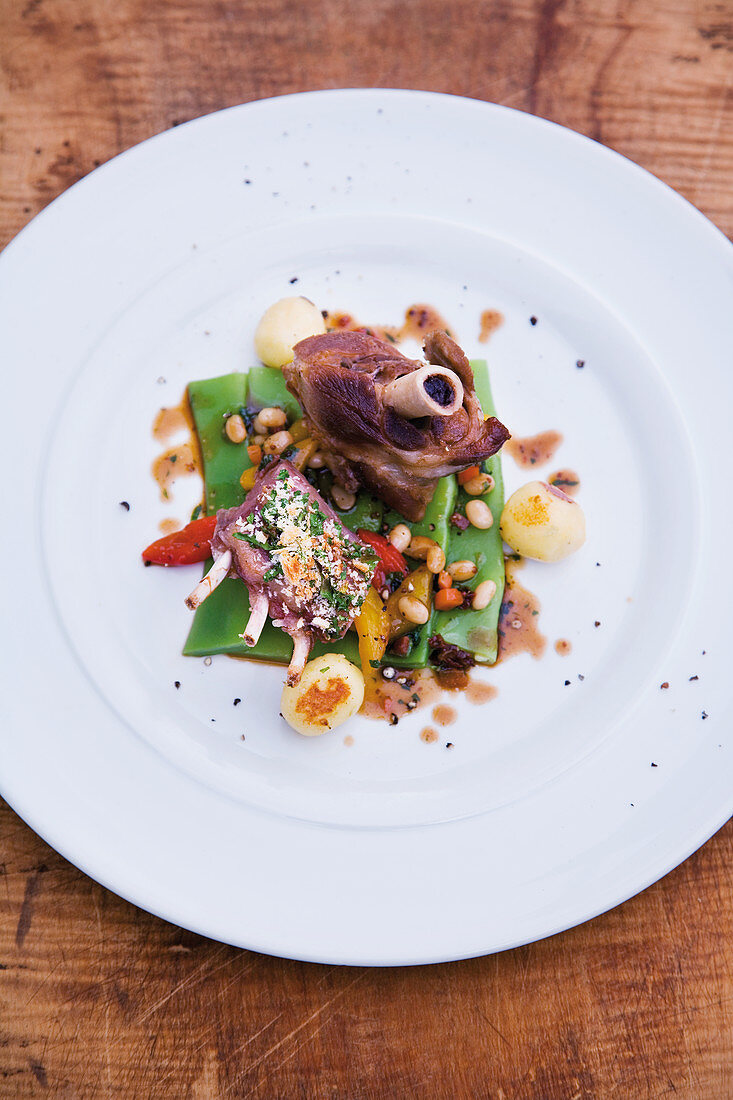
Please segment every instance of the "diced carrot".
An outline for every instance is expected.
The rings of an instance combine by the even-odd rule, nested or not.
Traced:
[[[448,571],[442,570],[438,576],[438,589],[450,589],[453,585],[453,579]]]
[[[463,593],[457,589],[453,588],[441,589],[436,593],[434,601],[435,608],[440,611],[447,611],[459,607],[463,602]]]
[[[247,447],[247,452],[252,465],[256,467],[260,464],[262,457],[262,447],[258,444],[252,444]]]
[[[463,485],[464,484],[480,474],[480,468],[477,464],[469,467],[458,473],[457,477],[459,484]]]

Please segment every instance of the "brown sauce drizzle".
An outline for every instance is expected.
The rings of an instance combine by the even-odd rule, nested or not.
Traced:
[[[152,473],[161,491],[161,500],[171,500],[171,489],[176,480],[182,477],[188,477],[200,472],[201,464],[198,441],[187,395],[185,395],[178,406],[161,408],[155,418],[152,429],[153,437],[161,443],[169,442],[174,436],[186,436],[177,446],[170,446],[153,461]],[[162,521],[167,524],[173,521]],[[176,524],[175,530],[181,525]]]
[[[425,727],[420,734],[420,739],[424,742],[430,744],[437,742],[439,735],[432,727]]]
[[[438,701],[440,696],[440,688],[435,677],[430,669],[398,669],[393,679],[385,679],[379,671],[367,679],[365,697],[360,714],[373,719],[387,720],[394,725],[404,716]]]
[[[434,675],[437,682],[442,689],[446,691],[460,691],[466,689],[470,681],[469,673],[467,670],[455,669],[448,669],[444,670],[435,670]]]
[[[563,440],[562,434],[553,430],[548,430],[534,436],[522,437],[514,436],[504,444],[504,451],[508,452],[517,464],[522,467],[542,465],[550,461]]]
[[[438,310],[428,304],[416,303],[407,308],[402,326],[374,325],[364,325],[351,314],[343,312],[326,312],[324,315],[327,331],[350,331],[366,333],[386,342],[396,344],[409,338],[420,341],[429,333],[436,330],[450,331],[448,324]]]
[[[465,694],[468,701],[474,705],[482,705],[493,700],[498,694],[498,689],[495,685],[482,682],[472,682],[467,686]]]
[[[580,479],[578,474],[574,470],[564,468],[552,474],[548,479],[549,484],[561,490],[567,495],[572,497],[576,495],[580,488]]]
[[[172,499],[170,489],[179,478],[196,474],[199,470],[197,451],[189,441],[176,447],[172,447],[154,460],[152,468],[153,476],[161,489],[161,499],[166,500]]]
[[[172,407],[161,408],[155,418],[152,430],[153,437],[160,442],[167,442],[171,437],[180,432],[194,433],[194,423],[188,400],[185,395],[180,404]]]
[[[422,340],[427,334],[436,330],[446,331],[450,335],[449,326],[443,317],[434,307],[424,304],[413,304],[406,310],[404,323],[400,331],[400,339],[404,340],[411,337],[417,340]]]
[[[516,567],[514,562],[508,560],[506,572],[507,580],[500,616],[499,629],[499,660],[504,660],[518,653],[526,652],[536,659],[542,656],[546,647],[547,639],[538,629],[540,604],[536,596],[519,584],[514,575]]]
[[[160,522],[158,526],[160,532],[164,535],[171,534],[180,530],[183,525],[177,520],[171,518],[169,519],[165,519]]]
[[[373,336],[386,342],[396,344],[400,339],[400,329],[394,326],[372,325],[365,325],[360,322],[349,313],[334,313],[326,312],[325,319],[327,331],[347,331],[360,332]]]
[[[570,641],[566,639],[558,639],[555,643],[554,648],[558,655],[562,656],[566,656],[570,654],[572,650],[572,645]]]
[[[493,332],[500,328],[504,321],[504,316],[500,311],[492,309],[487,309],[482,312],[480,316],[480,331],[478,339],[480,343],[487,343]]]
[[[441,671],[425,668],[419,670],[397,669],[395,679],[385,680],[379,671],[367,679],[365,699],[359,714],[372,719],[386,720],[395,725],[404,717],[415,711],[434,705],[431,718],[439,726],[446,726],[454,723],[458,717],[454,707],[440,701],[444,692],[462,692],[472,705],[481,705],[494,699],[498,694],[498,687],[481,681],[472,681],[469,672],[460,670]]]

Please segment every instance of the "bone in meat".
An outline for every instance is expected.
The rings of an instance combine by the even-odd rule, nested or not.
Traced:
[[[385,399],[385,389],[397,379],[424,367],[424,363],[409,359],[390,344],[363,333],[340,331],[308,338],[295,345],[293,361],[282,369],[289,389],[299,401],[335,478],[349,490],[364,486],[409,520],[420,520],[440,478],[479,463],[497,452],[510,434],[494,416],[485,420],[475,391],[473,373],[464,352],[443,332],[433,332],[425,338],[424,351],[427,361],[455,373],[463,385],[462,405],[453,413],[416,420],[400,415]]]

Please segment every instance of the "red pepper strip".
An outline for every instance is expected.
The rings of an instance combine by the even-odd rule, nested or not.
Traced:
[[[181,530],[159,539],[144,550],[142,554],[143,561],[163,566],[175,566],[191,564],[204,561],[211,555],[211,541],[216,523],[216,515],[200,518],[190,523]]]
[[[404,577],[408,572],[408,567],[404,556],[384,537],[376,533],[361,528],[356,531],[361,541],[372,547],[379,557],[379,562],[372,580],[372,586],[379,591],[385,586],[387,574],[392,573],[397,573]]]

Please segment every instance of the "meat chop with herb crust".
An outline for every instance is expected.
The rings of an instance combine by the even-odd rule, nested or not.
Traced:
[[[360,610],[375,570],[376,554],[341,523],[337,515],[290,462],[281,459],[267,466],[240,507],[219,511],[211,545],[214,559],[231,554],[231,569],[245,582],[250,596],[251,617],[241,637],[247,645],[254,646],[269,614],[275,624],[294,638],[294,652],[288,671],[288,684],[297,684],[314,641],[333,642],[342,638]]]

